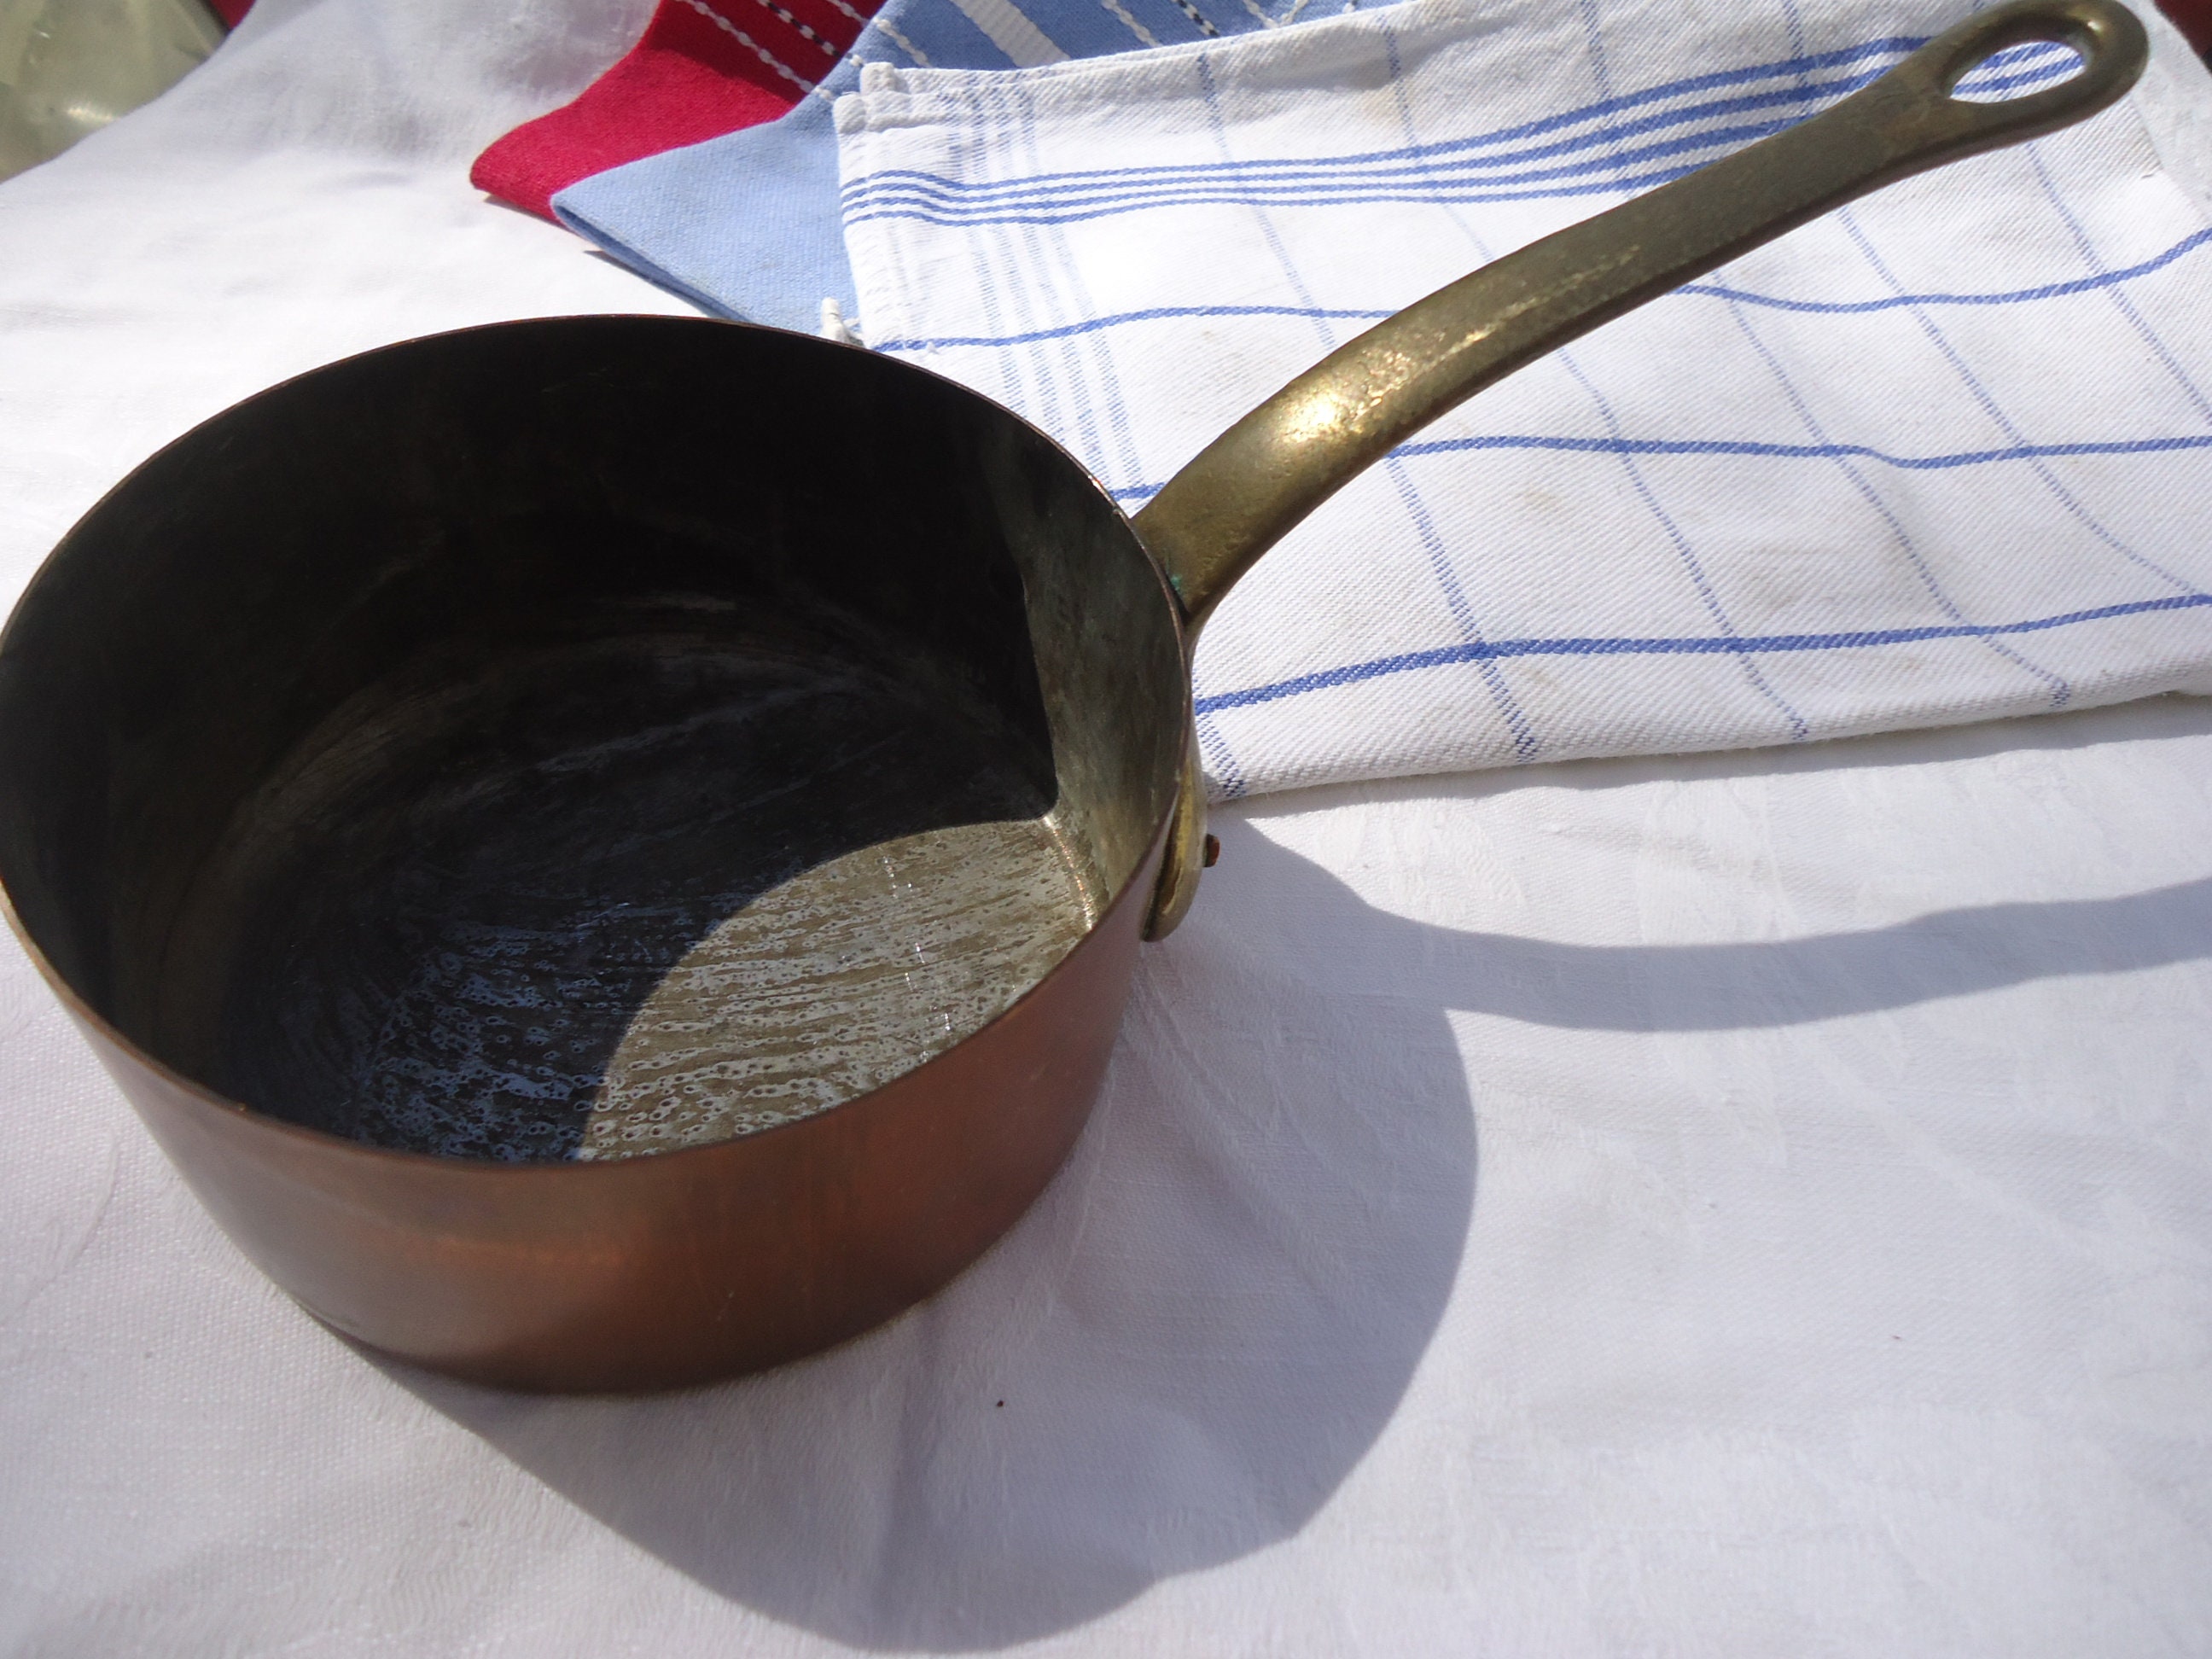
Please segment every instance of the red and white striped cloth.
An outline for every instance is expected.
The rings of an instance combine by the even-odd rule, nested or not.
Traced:
[[[549,219],[550,196],[598,172],[775,118],[812,89],[852,43],[882,0],[661,0],[637,46],[572,102],[507,132],[480,155],[470,175],[480,190]]]

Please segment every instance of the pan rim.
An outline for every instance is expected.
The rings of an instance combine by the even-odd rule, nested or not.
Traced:
[[[4,863],[0,863],[0,917],[69,1014],[163,1084],[195,1101],[307,1145],[406,1168],[515,1179],[563,1179],[720,1152],[786,1131],[798,1130],[872,1100],[983,1036],[1036,995],[1131,902],[1151,902],[1150,872],[1174,820],[1175,797],[1171,789],[1136,860],[1076,940],[1030,988],[954,1043],[860,1094],[804,1115],[696,1145],[607,1158],[506,1159],[465,1158],[384,1146],[287,1120],[232,1097],[184,1073],[124,1032],[59,970],[21,916]],[[576,313],[499,320],[410,336],[364,349],[293,374],[224,405],[145,455],[80,514],[40,562],[0,624],[0,659],[3,657],[41,586],[82,534],[161,461],[231,417],[308,382],[375,358],[491,333],[606,326],[730,329],[793,341],[825,351],[857,351],[892,374],[919,375],[985,407],[1041,444],[1092,491],[1151,572],[1183,668],[1174,717],[1179,730],[1167,776],[1179,778],[1191,734],[1188,629],[1165,570],[1103,482],[1053,435],[982,392],[925,367],[804,332],[731,319],[649,313]]]

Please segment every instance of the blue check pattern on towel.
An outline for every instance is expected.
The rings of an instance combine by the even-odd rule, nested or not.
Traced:
[[[1910,181],[1815,223],[1531,367],[1424,432],[1326,506],[1245,579],[1210,623],[1196,663],[1201,744],[1216,793],[1560,758],[1790,743],[2212,687],[2212,219],[2160,165],[2137,96],[2079,128]],[[1816,111],[1879,74],[1967,8],[1924,2],[1688,9],[1669,0],[1408,0],[1405,5],[1218,43],[993,75],[871,67],[837,108],[847,235],[869,343],[974,386],[1058,434],[1133,509],[1242,411],[1352,334],[1470,268]],[[1997,97],[2068,73],[2069,53],[2021,48],[1978,70],[1967,91]]]

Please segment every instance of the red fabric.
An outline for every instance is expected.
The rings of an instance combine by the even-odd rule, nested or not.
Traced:
[[[254,0],[210,0],[210,4],[227,27],[235,27],[252,7]]]
[[[2160,8],[2201,55],[2212,52],[2212,0],[2160,0]]]
[[[550,197],[573,182],[617,166],[780,117],[829,71],[863,26],[830,0],[661,0],[637,46],[569,104],[507,132],[478,156],[470,176],[477,188],[527,210],[550,218]],[[855,0],[852,9],[866,19],[881,0]]]
[[[572,102],[507,132],[478,156],[470,176],[478,189],[549,219],[550,197],[570,184],[609,168],[775,118],[826,72],[864,26],[833,0],[661,0],[637,46]],[[2212,0],[2158,0],[2162,9],[2200,52],[2212,52]],[[254,0],[211,0],[228,22],[235,25]],[[852,11],[872,16],[883,0],[853,0]]]

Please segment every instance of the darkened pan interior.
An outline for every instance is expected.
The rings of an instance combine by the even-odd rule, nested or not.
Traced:
[[[296,1122],[391,1147],[510,1158],[574,1155],[592,1093],[641,1003],[717,926],[779,884],[862,848],[916,836],[956,866],[989,864],[998,844],[929,832],[1046,819],[1076,896],[1072,943],[1134,874],[1173,796],[1184,691],[1179,641],[1156,573],[1107,499],[1064,453],[1005,412],[921,371],[803,338],[697,321],[620,317],[507,325],[388,348],[313,373],[242,404],[147,462],[76,529],[26,596],[0,651],[0,873],[27,934],[92,1010],[158,1060],[228,1096]]]

